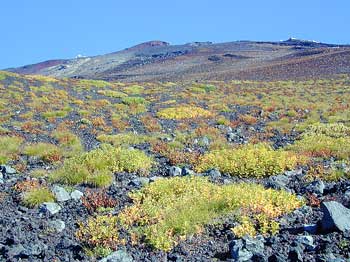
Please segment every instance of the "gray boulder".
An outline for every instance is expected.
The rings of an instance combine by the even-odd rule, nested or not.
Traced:
[[[40,212],[51,215],[53,215],[57,213],[61,210],[61,208],[57,203],[51,202],[47,202],[43,203],[40,207]]]
[[[325,186],[322,180],[316,180],[314,181],[306,187],[306,190],[311,193],[314,193],[318,195],[323,195],[325,187]]]
[[[321,223],[322,229],[325,231],[332,231],[337,229],[343,232],[350,231],[350,209],[349,209],[345,207],[341,204],[335,201],[331,201],[327,202],[322,202],[321,207],[322,212],[323,210],[323,217]]]
[[[54,185],[52,191],[55,196],[55,197],[58,202],[62,202],[70,200],[71,198],[70,194],[66,191],[63,187],[55,185],[55,187]]]
[[[179,167],[175,166],[171,166],[169,169],[169,175],[172,176],[181,176],[182,172],[182,169]]]
[[[53,231],[59,233],[61,233],[65,228],[65,222],[61,220],[57,219],[58,220],[53,220],[48,222],[48,228]]]
[[[112,253],[106,257],[100,260],[100,262],[132,262],[133,260],[133,259],[126,251],[122,250],[119,250]]]
[[[78,190],[74,190],[73,193],[72,191],[70,195],[71,199],[72,199],[76,201],[80,200],[83,196],[84,195],[83,192],[82,192]]]
[[[215,168],[210,170],[206,173],[209,177],[210,177],[214,179],[217,178],[221,177],[221,174],[219,170]]]
[[[181,175],[184,176],[190,175],[194,175],[196,173],[194,171],[186,167],[183,167],[182,170]]]
[[[15,169],[7,165],[1,165],[0,168],[1,172],[5,174],[9,174],[10,175],[15,174],[17,173]]]
[[[250,261],[254,257],[259,257],[263,256],[264,246],[264,238],[261,236],[257,236],[256,238],[246,237],[245,238],[231,241],[229,247],[231,258],[238,262]]]
[[[274,189],[285,189],[287,185],[290,181],[290,180],[289,176],[282,174],[284,175],[281,175],[271,176],[268,181],[268,186]]]

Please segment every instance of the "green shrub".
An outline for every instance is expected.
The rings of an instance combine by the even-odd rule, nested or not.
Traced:
[[[123,97],[122,99],[122,103],[123,103],[127,105],[137,105],[146,104],[147,101],[142,97]]]
[[[20,147],[23,141],[23,138],[19,137],[4,136],[0,136],[0,164],[5,164],[10,160],[15,158],[19,152],[20,151]]]
[[[98,253],[98,255],[105,255],[106,251],[105,248],[111,249],[115,249],[120,242],[119,237],[119,230],[117,224],[117,217],[108,215],[97,215],[99,216],[89,218],[86,223],[78,222],[79,228],[76,234],[77,239],[81,241],[86,247],[95,250],[94,254]]]
[[[58,110],[56,111],[49,111],[42,114],[43,117],[46,118],[58,118],[56,117],[62,118],[67,116],[68,112],[63,110]]]
[[[126,87],[125,86],[124,91],[129,94],[137,95],[141,94],[144,90],[145,89],[141,86],[137,85],[133,85],[131,86]]]
[[[331,124],[317,123],[319,124],[312,125],[307,127],[303,135],[305,136],[316,135],[325,135],[331,137],[337,138],[350,136],[350,127],[348,127],[341,123],[329,123]]]
[[[119,91],[109,90],[98,90],[97,93],[108,97],[117,98],[122,98],[127,96],[128,95],[124,93]]]
[[[24,205],[32,208],[38,206],[43,203],[46,202],[53,202],[55,199],[52,193],[48,188],[44,187],[39,187],[41,188],[35,188],[25,193],[24,194],[23,199],[22,201]]]
[[[115,148],[110,145],[102,145],[101,148],[67,159],[64,163],[63,166],[51,174],[51,180],[57,182],[73,185],[83,183],[91,184],[98,187],[109,186],[113,180],[113,173],[118,172],[137,172],[143,174],[147,174],[153,164],[153,160],[140,150],[127,149],[119,147]]]
[[[291,145],[286,148],[295,152],[314,157],[318,157],[327,158],[332,156],[341,159],[348,159],[350,156],[350,147],[346,146],[350,144],[350,137],[337,137],[337,138],[329,136],[322,134],[314,134],[310,135],[304,135],[301,139],[297,141],[292,145]]]
[[[158,180],[144,187],[139,191],[135,192],[130,195],[134,202],[134,205],[125,208],[119,215],[119,219],[122,225],[128,228],[131,233],[136,235],[140,240],[144,238],[155,248],[167,251],[171,249],[176,245],[184,238],[202,231],[204,226],[213,222],[218,223],[222,222],[224,217],[228,215],[234,215],[238,216],[243,215],[247,212],[254,214],[262,213],[270,220],[289,212],[303,205],[302,201],[298,200],[296,196],[283,191],[278,191],[270,189],[264,189],[262,185],[244,183],[227,185],[222,186],[211,183],[205,178],[201,177],[177,177],[175,178]]]
[[[109,143],[115,146],[128,145],[133,145],[143,143],[148,141],[149,139],[149,137],[143,135],[139,135],[132,133],[120,133],[122,134],[111,135],[107,135],[103,134],[98,136],[97,139],[98,140],[105,143]]]
[[[59,148],[62,150],[62,154],[66,157],[71,157],[83,151],[83,147],[79,138],[79,137],[67,130],[63,130],[59,131],[54,131],[52,134],[53,138],[57,140],[59,144]]]
[[[279,150],[275,151],[269,146],[265,144],[257,144],[255,145],[245,145],[235,149],[225,149],[212,151],[200,157],[199,162],[195,169],[199,172],[202,172],[214,168],[218,168],[221,172],[240,177],[264,177],[278,174],[288,169],[293,169],[301,160],[295,155],[285,151]]]
[[[48,143],[38,142],[40,143],[32,144],[28,145],[24,147],[23,153],[29,156],[33,156],[37,157],[42,160],[48,162],[56,162],[62,159],[62,153],[60,149],[60,148],[55,145]]]
[[[157,116],[161,118],[172,119],[184,119],[189,118],[208,117],[212,117],[213,115],[211,112],[202,108],[193,106],[180,106],[176,107],[167,108],[160,110],[157,114]]]

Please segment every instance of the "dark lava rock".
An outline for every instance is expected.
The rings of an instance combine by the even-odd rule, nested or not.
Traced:
[[[186,167],[183,167],[182,170],[181,175],[184,176],[190,175],[194,175],[196,173],[194,171]]]
[[[125,251],[123,250],[119,250],[112,253],[106,257],[99,261],[102,262],[131,262],[133,261],[132,257]]]
[[[53,215],[57,213],[61,210],[61,207],[57,204],[53,202],[47,202],[43,203],[40,207],[40,211],[46,214]]]
[[[215,179],[221,177],[221,174],[219,170],[217,169],[213,169],[209,170],[206,174],[208,176],[213,179]]]
[[[290,178],[286,175],[277,175],[275,176],[271,176],[268,181],[267,186],[272,188],[275,189],[285,189],[288,183],[290,182]]]
[[[253,257],[257,258],[259,257],[263,257],[264,247],[264,238],[261,236],[257,236],[256,238],[252,238],[248,237],[242,239],[234,240],[229,244],[229,248],[231,257],[235,260],[234,261],[240,262],[247,261],[252,261]]]
[[[169,175],[172,176],[181,176],[182,172],[182,169],[179,167],[175,166],[171,166],[169,169]]]
[[[13,168],[7,165],[0,165],[0,172],[4,174],[11,174],[9,175],[13,174],[16,174],[16,170]]]
[[[306,189],[309,193],[313,193],[317,195],[323,195],[325,187],[325,186],[322,180],[316,180],[314,181],[306,187]]]
[[[330,201],[328,202],[322,202],[321,207],[322,210],[324,214],[321,222],[322,228],[325,231],[330,231],[338,229],[339,230],[343,232],[348,231],[350,230],[350,209],[349,209],[345,207],[341,204],[335,201]]]

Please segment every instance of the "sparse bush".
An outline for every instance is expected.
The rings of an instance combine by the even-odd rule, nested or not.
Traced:
[[[332,123],[328,124],[318,123],[319,124],[312,125],[306,128],[306,129],[303,135],[305,136],[314,135],[325,135],[331,137],[337,138],[350,136],[350,127],[348,127],[341,123]]]
[[[28,145],[24,147],[23,153],[29,156],[33,156],[37,157],[42,160],[48,162],[55,162],[60,161],[62,157],[62,153],[60,149],[60,148],[55,145],[48,143],[38,142],[40,143],[32,144]]]
[[[313,135],[307,135],[303,136],[300,140],[296,141],[294,144],[287,147],[288,149],[308,156],[317,157],[327,158],[332,156],[341,159],[346,159],[350,157],[350,148],[345,145],[350,145],[350,137],[341,137],[337,138],[328,136],[323,134],[315,134]]]
[[[23,197],[23,203],[24,205],[32,208],[38,206],[43,203],[46,202],[53,202],[55,199],[52,193],[48,188],[44,187],[38,187],[40,188],[35,188],[26,192]]]
[[[91,248],[101,247],[105,248],[109,248],[113,250],[117,247],[120,242],[119,237],[119,230],[117,224],[117,217],[109,215],[102,215],[98,216],[89,218],[86,223],[80,222],[78,223],[79,227],[78,231],[76,232],[76,236],[78,240],[82,242],[86,247]]]
[[[113,172],[137,172],[143,174],[148,174],[153,162],[146,154],[141,151],[122,148],[119,147],[115,148],[109,145],[102,145],[101,148],[67,159],[64,163],[63,166],[51,174],[51,180],[54,181],[73,185],[83,183],[91,184],[95,186],[101,187],[110,185],[113,180]]]
[[[16,157],[20,150],[20,146],[23,142],[23,138],[19,137],[9,136],[0,136],[0,164],[5,164],[10,160],[16,158]]]
[[[116,206],[117,202],[116,200],[109,196],[107,194],[104,190],[100,191],[95,191],[87,190],[81,200],[83,205],[87,208],[87,210],[91,213],[95,212],[97,209],[102,208],[113,208]]]
[[[207,117],[211,117],[214,115],[209,111],[199,107],[189,106],[179,106],[177,107],[168,108],[160,110],[157,114],[157,116],[161,118],[172,119],[183,119],[190,118]]]
[[[147,136],[134,134],[135,133],[120,133],[122,134],[111,135],[107,135],[103,134],[98,136],[97,139],[98,140],[105,143],[110,143],[115,146],[121,146],[121,145],[125,146],[138,144],[143,143],[148,141],[149,139]]]
[[[255,145],[245,145],[235,149],[225,149],[213,151],[203,155],[199,158],[199,162],[195,169],[199,172],[202,172],[213,168],[217,168],[222,172],[241,177],[264,177],[279,174],[285,170],[292,169],[303,159],[298,158],[296,155],[286,151],[278,150],[276,151],[266,144],[257,144]]]
[[[122,224],[139,237],[138,239],[145,238],[153,247],[167,251],[171,249],[187,236],[194,234],[199,233],[203,230],[203,226],[214,221],[217,223],[225,216],[234,214],[239,215],[243,212],[243,214],[263,214],[270,220],[289,212],[303,205],[302,201],[298,200],[296,196],[283,191],[277,191],[270,189],[264,189],[262,185],[244,183],[221,186],[211,183],[207,179],[200,177],[178,177],[174,178],[158,180],[144,187],[139,191],[131,194],[130,197],[134,200],[134,205],[127,207],[120,213],[119,218]]]

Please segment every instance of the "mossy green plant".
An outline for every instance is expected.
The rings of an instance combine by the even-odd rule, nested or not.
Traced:
[[[20,151],[20,147],[23,142],[24,139],[20,137],[12,136],[0,136],[0,164],[5,164],[10,160],[16,158],[16,157]]]
[[[24,205],[32,208],[38,206],[43,203],[46,202],[52,202],[55,200],[54,196],[50,190],[46,187],[38,187],[40,188],[35,188],[29,191],[24,193],[23,199],[22,201]]]
[[[158,117],[168,119],[177,119],[196,118],[203,117],[205,118],[212,117],[213,115],[214,114],[207,110],[200,107],[190,106],[186,106],[184,105],[182,106],[167,108],[160,110],[157,114]]]
[[[41,142],[37,143],[35,143],[24,146],[23,153],[29,156],[37,157],[42,160],[48,162],[55,162],[60,161],[62,157],[62,153],[60,148],[57,146],[53,144]]]
[[[153,164],[153,160],[140,150],[116,147],[106,144],[97,149],[84,153],[66,160],[61,168],[52,173],[50,177],[51,181],[72,185],[83,183],[90,184],[94,186],[101,187],[109,186],[113,180],[113,173],[118,172],[137,172],[144,175],[148,173]]]
[[[201,172],[214,168],[218,169],[222,172],[235,176],[244,177],[255,177],[260,178],[278,174],[286,170],[295,168],[299,162],[303,162],[304,160],[291,152],[280,150],[273,150],[269,145],[261,143],[262,144],[250,144],[232,149],[227,149],[215,150],[205,154],[199,158],[198,164],[196,166],[196,171]]]
[[[131,206],[126,208],[120,213],[118,217],[122,226],[127,227],[132,234],[136,234],[140,239],[144,239],[155,248],[167,251],[171,250],[175,246],[183,239],[193,234],[200,233],[205,225],[215,222],[219,224],[220,218],[230,215],[240,216],[246,212],[254,214],[262,213],[270,220],[294,210],[304,204],[296,196],[286,192],[267,189],[260,185],[244,183],[221,186],[209,182],[206,178],[192,176],[158,180],[144,187],[139,191],[132,193],[130,196],[135,203]]]

